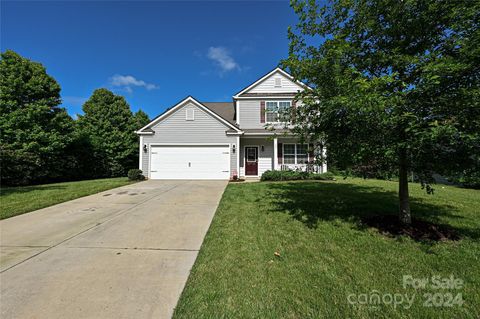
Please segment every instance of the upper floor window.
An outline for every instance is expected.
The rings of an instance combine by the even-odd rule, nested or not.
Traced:
[[[289,101],[268,101],[267,100],[265,109],[266,121],[268,123],[274,123],[283,122],[286,120],[285,116],[286,112],[291,106],[291,102]]]

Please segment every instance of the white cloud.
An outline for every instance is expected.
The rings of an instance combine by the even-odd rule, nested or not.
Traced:
[[[116,74],[110,78],[110,85],[124,89],[126,92],[130,93],[133,91],[132,87],[143,87],[149,90],[157,89],[158,87],[157,85],[150,83],[148,83],[142,80],[137,79],[133,76],[129,75],[122,75]]]
[[[216,63],[220,68],[222,72],[226,72],[231,71],[236,69],[240,70],[240,66],[239,65],[233,58],[230,54],[230,52],[224,47],[218,46],[220,47],[211,47],[209,48],[207,53],[207,57]]]

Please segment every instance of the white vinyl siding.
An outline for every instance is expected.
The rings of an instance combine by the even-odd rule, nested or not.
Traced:
[[[266,122],[269,122],[267,111],[267,107],[270,101],[275,102],[277,106],[279,102],[284,106],[291,106],[291,100],[284,100],[280,101],[277,97],[276,99],[248,100],[238,100],[239,118],[239,125],[241,129],[252,129],[265,128],[266,123],[261,123],[260,120],[261,120],[260,116],[261,100],[265,101],[265,110]],[[280,123],[274,127],[284,128],[284,124]]]
[[[239,112],[240,128],[250,129],[253,128],[263,128],[265,124],[260,122],[260,100],[239,100],[237,102],[239,106]]]
[[[286,77],[282,73],[276,72],[266,79],[256,85],[245,93],[297,93],[297,91],[303,91],[303,87]],[[276,85],[276,78],[280,78],[281,84],[280,86]]]

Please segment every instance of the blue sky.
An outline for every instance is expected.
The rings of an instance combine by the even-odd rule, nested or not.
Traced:
[[[93,1],[80,2],[68,1],[36,2],[18,1],[1,1],[1,50],[11,49],[26,57],[43,64],[47,70],[61,85],[63,104],[71,115],[81,113],[81,105],[96,88],[105,87],[125,97],[135,112],[140,108],[154,117],[187,95],[191,95],[202,101],[230,101],[232,95],[276,66],[281,58],[286,58],[288,51],[287,27],[296,23],[296,17],[287,1],[237,2],[228,1],[202,2],[176,2],[154,1],[139,2]]]

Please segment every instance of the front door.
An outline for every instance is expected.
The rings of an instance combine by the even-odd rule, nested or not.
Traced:
[[[258,147],[245,147],[245,175],[248,176],[257,176],[258,174]]]

